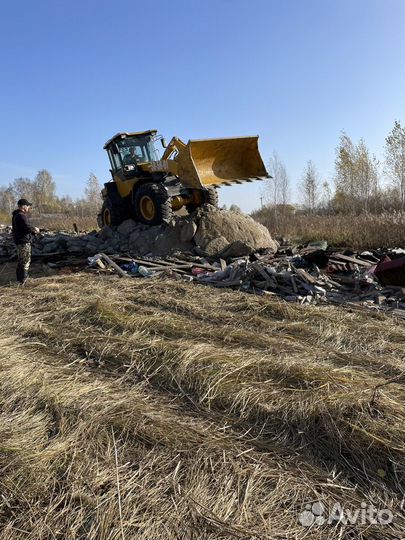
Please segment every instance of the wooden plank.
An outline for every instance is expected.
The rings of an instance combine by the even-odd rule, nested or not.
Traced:
[[[135,258],[121,257],[117,256],[113,258],[117,261],[126,263],[130,262],[134,262],[138,264],[146,267],[150,267],[150,269],[156,270],[167,269],[184,268],[191,269],[192,265],[188,263],[180,264],[176,264],[165,261],[156,260],[154,261],[150,261],[146,259]]]
[[[218,272],[219,268],[208,264],[198,263],[187,261],[173,257],[172,260],[158,259],[148,260],[150,259],[135,257],[128,257],[117,255],[112,255],[111,257],[112,259],[124,262],[131,262],[133,261],[141,265],[154,267],[159,266],[166,266],[167,268],[176,267],[180,267],[189,268],[196,267],[205,269]]]
[[[172,270],[178,273],[189,274],[192,267],[192,265],[187,263],[181,264],[176,265],[165,261],[159,261],[162,263],[167,263],[165,264],[158,264],[158,262],[152,261],[145,259],[114,256],[114,260],[126,263],[133,262],[137,263],[140,266],[144,266],[153,271],[157,271]]]
[[[156,266],[162,266],[162,265],[161,261],[149,260],[148,259],[136,258],[120,256],[112,256],[111,258],[116,261],[118,261],[126,263],[135,262],[140,265],[147,266],[155,267]]]
[[[123,277],[128,278],[129,276],[126,272],[119,267],[113,260],[105,254],[104,253],[100,253],[100,256],[117,272],[120,277]]]
[[[191,270],[196,265],[190,262],[184,261],[180,261],[179,263],[158,259],[152,261],[147,259],[138,258],[134,258],[120,257],[117,256],[113,259],[125,262],[136,262],[137,264],[149,267],[154,270],[155,269],[187,269]],[[197,265],[199,267],[206,268],[202,265]],[[216,267],[215,270],[219,270]]]
[[[145,259],[140,258],[138,259],[132,259],[136,262],[142,265],[149,265],[154,267],[157,266],[165,266],[163,267],[171,268],[175,266],[182,265],[182,267],[187,267],[191,268],[192,264],[186,261],[182,261],[178,263],[169,261],[162,259],[155,259],[152,261]]]
[[[184,273],[184,268],[190,269],[188,268],[191,268],[187,265],[182,265],[178,264],[180,265],[160,266],[158,265],[149,267],[151,268],[148,269],[152,271],[172,270],[183,270]],[[147,266],[143,264],[139,264],[140,266],[144,266],[146,267]]]
[[[266,279],[266,282],[269,278],[269,275],[265,270],[261,263],[259,262],[255,262],[250,265],[255,269],[253,270],[255,270],[260,273],[260,275]]]
[[[306,271],[305,269],[301,268],[297,268],[296,270],[296,274],[302,279],[306,282],[310,284],[315,284],[317,283],[317,279]]]
[[[174,257],[171,259],[177,263],[183,263],[187,262],[188,263],[193,267],[197,267],[205,269],[214,271],[218,271],[220,268],[214,266],[209,264],[186,261]],[[171,263],[171,260],[166,262]]]
[[[292,274],[290,277],[291,282],[294,292],[294,293],[298,294],[298,289],[295,278]]]
[[[339,261],[344,261],[350,263],[357,264],[361,266],[365,266],[368,267],[373,265],[373,263],[369,261],[364,260],[353,257],[348,256],[338,253],[333,253],[330,258],[331,261],[331,259]]]
[[[268,296],[280,296],[276,293],[271,291],[264,290],[260,292],[263,293],[261,294]]]

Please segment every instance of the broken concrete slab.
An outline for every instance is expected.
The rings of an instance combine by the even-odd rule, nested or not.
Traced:
[[[218,258],[226,259],[231,258],[247,256],[257,251],[251,246],[240,240],[237,240],[229,244],[218,253],[217,254]]]
[[[193,239],[196,233],[197,229],[197,224],[192,220],[184,220],[184,222],[181,226],[180,235],[180,240],[183,242],[191,242]]]

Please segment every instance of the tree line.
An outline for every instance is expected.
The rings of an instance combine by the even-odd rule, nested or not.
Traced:
[[[364,139],[354,143],[346,132],[342,132],[336,149],[334,177],[330,180],[322,180],[313,161],[309,160],[305,166],[299,185],[301,211],[308,214],[339,214],[380,213],[386,211],[403,211],[405,207],[405,128],[396,120],[393,127],[385,139],[384,160],[382,164],[369,152]],[[285,164],[275,152],[269,162],[269,173],[273,178],[266,182],[265,192],[266,208],[272,212],[274,218],[296,211],[296,207],[290,204],[291,194],[289,178]]]
[[[50,172],[45,169],[41,169],[33,179],[22,177],[17,178],[6,187],[0,187],[0,214],[4,216],[9,216],[15,207],[18,200],[22,198],[28,199],[33,205],[35,209],[35,213],[39,215],[54,214],[64,214],[70,216],[78,216],[82,217],[93,216],[97,213],[101,205],[101,198],[100,194],[101,188],[100,182],[94,173],[90,173],[85,186],[83,197],[74,199],[69,196],[57,196],[56,191],[56,184]]]

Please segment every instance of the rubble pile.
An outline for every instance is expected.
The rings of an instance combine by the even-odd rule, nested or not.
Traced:
[[[236,259],[225,267],[216,271],[198,275],[198,281],[222,287],[237,287],[248,292],[253,292],[257,294],[282,296],[287,302],[297,302],[303,304],[316,304],[329,303],[350,305],[354,307],[368,307],[401,310],[405,310],[405,250],[399,249],[372,252],[368,251],[354,256],[334,251],[329,251],[307,246],[288,256],[281,247],[276,254],[255,254],[254,256]],[[391,271],[393,265],[398,270],[394,273]]]
[[[263,248],[277,250],[277,243],[272,239],[268,230],[248,216],[238,212],[225,211],[206,204],[187,217],[174,216],[170,225],[147,226],[129,219],[115,228],[105,227],[100,230],[81,235],[74,235],[62,232],[45,232],[37,237],[33,244],[33,258],[54,254],[85,255],[93,255],[99,252],[110,254],[121,253],[129,253],[144,256],[165,256],[178,252],[214,257],[247,255]],[[9,229],[0,234],[0,260],[14,256],[15,249]]]
[[[117,271],[123,277],[158,277],[164,274],[176,278],[222,288],[229,288],[264,296],[271,295],[281,297],[288,302],[294,302],[302,304],[338,304],[353,308],[367,308],[394,312],[401,317],[405,317],[405,249],[365,251],[360,254],[349,255],[335,250],[319,249],[319,245],[327,246],[325,241],[299,248],[291,246],[286,252],[286,246],[281,246],[276,253],[266,250],[243,257],[216,260],[189,256],[168,257],[164,259],[134,258],[119,256],[106,257],[103,253],[88,260],[94,271],[101,272]]]
[[[229,288],[266,296],[276,295],[289,302],[304,304],[338,304],[356,308],[369,308],[393,312],[405,317],[405,250],[401,248],[372,250],[356,253],[348,249],[328,249],[326,241],[314,242],[304,246],[280,245],[272,239],[266,228],[243,214],[223,211],[209,205],[184,218],[175,217],[171,225],[150,227],[128,220],[115,229],[107,227],[84,235],[73,235],[61,232],[43,234],[33,246],[33,257],[58,272],[67,273],[82,270],[100,273],[115,273],[122,277],[135,277],[154,278],[163,275],[222,288]],[[3,226],[0,230],[0,263],[13,259],[15,250],[10,228]]]
[[[11,228],[12,227],[0,224],[0,262],[4,261],[11,257],[15,251],[15,247],[11,235]]]

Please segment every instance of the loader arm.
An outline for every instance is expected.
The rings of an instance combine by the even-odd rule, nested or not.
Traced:
[[[170,140],[170,141],[165,150],[162,156],[162,160],[167,160],[171,159],[176,152],[178,153],[187,146],[182,140],[175,136]]]

